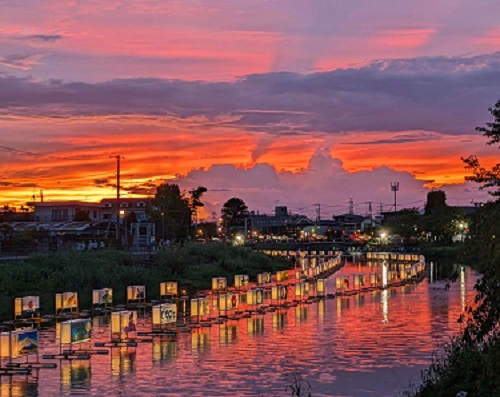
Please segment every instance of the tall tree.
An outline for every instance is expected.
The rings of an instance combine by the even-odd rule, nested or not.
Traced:
[[[221,210],[222,217],[224,224],[226,234],[230,233],[231,229],[243,226],[245,218],[247,218],[249,214],[248,208],[242,199],[234,197],[225,202]]]
[[[427,201],[425,207],[425,214],[422,218],[421,228],[426,232],[430,232],[434,239],[451,242],[453,236],[457,231],[457,219],[463,219],[464,215],[462,210],[447,205],[445,191],[430,191],[427,196]]]
[[[202,186],[198,186],[197,188],[190,191],[189,192],[190,194],[189,205],[191,212],[195,219],[196,223],[198,219],[197,213],[199,207],[204,207],[204,203],[201,200],[201,198],[206,191],[207,193],[207,188],[206,188]]]
[[[189,206],[189,199],[182,194],[178,185],[166,183],[158,187],[155,197],[155,209],[152,213],[152,217],[157,225],[157,234],[160,238],[169,239],[175,238],[180,239],[184,239],[190,235],[191,221],[191,210]]]
[[[495,197],[497,201],[500,201],[500,163],[498,163],[489,170],[481,166],[479,159],[474,154],[466,158],[462,158],[466,165],[466,169],[472,170],[473,175],[466,177],[467,180],[476,182],[480,184],[485,188],[494,188],[490,192],[491,195]],[[490,145],[500,143],[500,100],[498,100],[494,107],[488,109],[490,113],[494,118],[494,121],[490,123],[486,123],[486,127],[477,127],[475,131],[482,132],[484,136],[488,138],[487,144]]]

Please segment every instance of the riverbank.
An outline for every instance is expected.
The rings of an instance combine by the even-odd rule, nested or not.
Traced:
[[[159,298],[159,282],[177,281],[180,289],[191,295],[199,290],[211,288],[211,279],[218,276],[230,279],[236,274],[247,274],[254,279],[258,273],[285,270],[292,266],[292,262],[278,258],[271,258],[263,254],[251,250],[220,245],[206,245],[188,244],[174,252],[166,251],[158,254],[154,259],[147,262],[147,267],[127,252],[110,250],[78,252],[79,251],[33,256],[20,261],[5,261],[0,264],[0,293],[3,303],[0,307],[0,320],[10,320],[13,316],[13,303],[15,297],[27,295],[39,295],[42,314],[54,314],[55,294],[63,292],[79,292],[80,309],[91,309],[92,289],[113,288],[114,302],[124,304],[126,299],[126,285],[146,285],[147,300]]]

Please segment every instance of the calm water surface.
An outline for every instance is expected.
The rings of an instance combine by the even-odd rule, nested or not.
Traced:
[[[466,268],[448,291],[444,289],[444,281],[430,283],[427,279],[419,284],[322,301],[233,321],[184,333],[179,333],[175,341],[155,340],[151,343],[140,343],[137,348],[115,348],[108,356],[94,356],[88,361],[57,361],[59,368],[41,370],[29,377],[1,377],[1,396],[231,396],[286,396],[285,388],[293,374],[299,374],[311,384],[313,397],[330,396],[396,396],[412,382],[418,382],[420,370],[427,367],[433,350],[446,341],[459,330],[457,319],[465,305],[473,302],[473,287],[478,275]],[[109,329],[105,318],[95,318],[92,342],[109,340]],[[55,329],[42,332],[43,353],[56,353],[59,349]],[[343,268],[340,273],[354,273],[366,270],[352,264]],[[150,328],[149,318],[139,321],[139,331]],[[327,283],[328,293],[335,290],[334,276]]]

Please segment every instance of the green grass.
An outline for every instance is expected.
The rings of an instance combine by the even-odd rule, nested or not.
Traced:
[[[211,288],[211,278],[217,276],[228,277],[228,284],[231,285],[235,274],[249,274],[251,279],[255,279],[257,273],[266,271],[273,272],[291,267],[291,263],[283,260],[275,259],[251,250],[217,245],[192,245],[181,248],[177,251],[159,254],[157,258],[157,268],[146,268],[139,266],[133,256],[125,252],[111,250],[82,252],[70,252],[33,256],[25,260],[0,264],[0,293],[2,305],[0,305],[0,320],[10,320],[13,316],[13,298],[26,295],[39,295],[42,314],[54,313],[55,294],[62,292],[79,292],[80,309],[91,309],[92,289],[113,288],[114,304],[125,303],[126,287],[130,285],[145,285],[148,300],[159,298],[159,286],[161,282],[178,281],[180,289],[186,289],[190,295],[199,290]]]

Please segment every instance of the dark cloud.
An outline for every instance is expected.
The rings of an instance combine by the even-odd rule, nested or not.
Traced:
[[[104,178],[100,179],[96,179],[93,181],[95,185],[106,185],[108,183],[108,179],[107,178]]]
[[[22,39],[24,40],[28,40],[46,42],[54,42],[63,39],[63,36],[58,34],[47,35],[41,34],[37,34],[35,35],[23,36]]]
[[[28,188],[37,187],[39,186],[35,183],[21,183],[6,181],[0,181],[0,187],[9,187],[18,188]]]
[[[32,66],[38,63],[36,59],[38,55],[31,54],[25,55],[27,54],[10,54],[12,55],[0,56],[0,66],[3,66],[15,69],[28,70],[32,68]]]
[[[223,82],[215,83],[157,79],[120,79],[94,84],[53,80],[45,83],[28,78],[0,76],[0,110],[11,112],[40,113],[54,117],[71,117],[75,115],[132,114],[143,114],[153,117],[169,115],[184,118],[203,115],[209,119],[227,116],[225,123],[255,131],[263,131],[278,135],[293,135],[315,131],[335,133],[346,131],[397,131],[412,130],[435,131],[454,134],[469,133],[485,122],[487,108],[497,100],[500,89],[500,53],[471,57],[431,57],[411,59],[377,61],[363,67],[308,74],[286,73],[274,73],[251,75],[233,83]],[[10,59],[14,63],[22,60]]]

